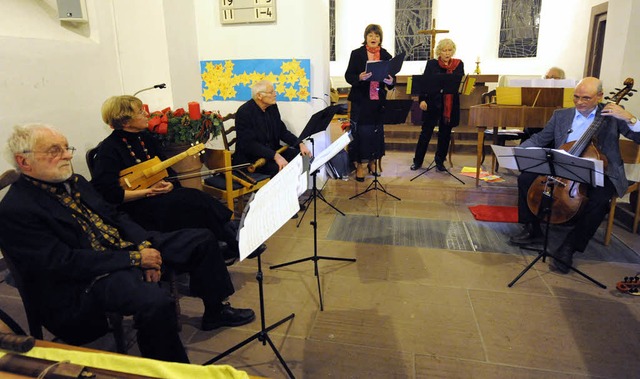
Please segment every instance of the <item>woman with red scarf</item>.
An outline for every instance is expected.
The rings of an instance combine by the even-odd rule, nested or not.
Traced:
[[[381,82],[368,80],[373,73],[366,72],[366,61],[390,60],[391,56],[385,49],[381,48],[383,34],[380,25],[370,24],[365,29],[363,46],[352,51],[347,69],[345,73],[345,79],[352,86],[348,98],[351,103],[350,117],[353,140],[349,147],[349,154],[351,161],[356,163],[356,180],[363,182],[367,165],[370,173],[376,175],[382,170],[376,164],[385,153],[383,119],[384,107],[387,89],[392,89],[395,78],[390,75]]]
[[[419,105],[423,112],[422,129],[418,140],[411,170],[416,170],[422,167],[425,155],[435,126],[439,126],[437,148],[434,159],[437,171],[446,171],[444,164],[449,147],[452,128],[459,125],[460,117],[460,104],[459,93],[450,94],[437,93],[419,96]],[[450,39],[443,39],[436,46],[435,53],[438,58],[429,60],[424,71],[424,75],[452,74],[460,76],[464,75],[464,66],[462,61],[452,57],[456,51],[456,44]]]

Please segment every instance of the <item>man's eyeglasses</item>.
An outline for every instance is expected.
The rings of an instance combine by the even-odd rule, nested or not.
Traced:
[[[594,97],[584,96],[580,97],[580,96],[575,95],[574,94],[573,99],[576,102],[581,101],[586,102],[590,102],[593,98]]]
[[[77,148],[69,146],[68,147],[64,147],[57,145],[55,145],[46,150],[42,151],[26,150],[22,152],[26,154],[31,153],[39,153],[46,154],[48,158],[54,159],[57,158],[61,158],[65,152],[69,152],[72,156]]]

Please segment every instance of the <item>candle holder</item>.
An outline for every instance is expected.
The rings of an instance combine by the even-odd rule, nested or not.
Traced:
[[[478,74],[477,75],[481,74],[480,65],[480,61],[479,59],[474,63],[476,63],[476,67],[474,71],[474,74]]]

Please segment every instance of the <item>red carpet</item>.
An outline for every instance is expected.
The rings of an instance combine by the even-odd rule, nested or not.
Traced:
[[[518,223],[518,210],[516,206],[501,206],[479,205],[474,206],[469,206],[469,209],[474,216],[476,220],[482,221],[501,222]]]

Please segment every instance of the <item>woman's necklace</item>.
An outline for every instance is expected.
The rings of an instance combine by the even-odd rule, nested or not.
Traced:
[[[127,139],[126,137],[122,137],[122,140],[125,144],[131,156],[135,159],[136,163],[141,163],[141,161],[136,155],[131,145]],[[137,137],[139,142],[145,155],[147,160],[151,159],[151,158],[145,145],[144,141],[138,136]]]

